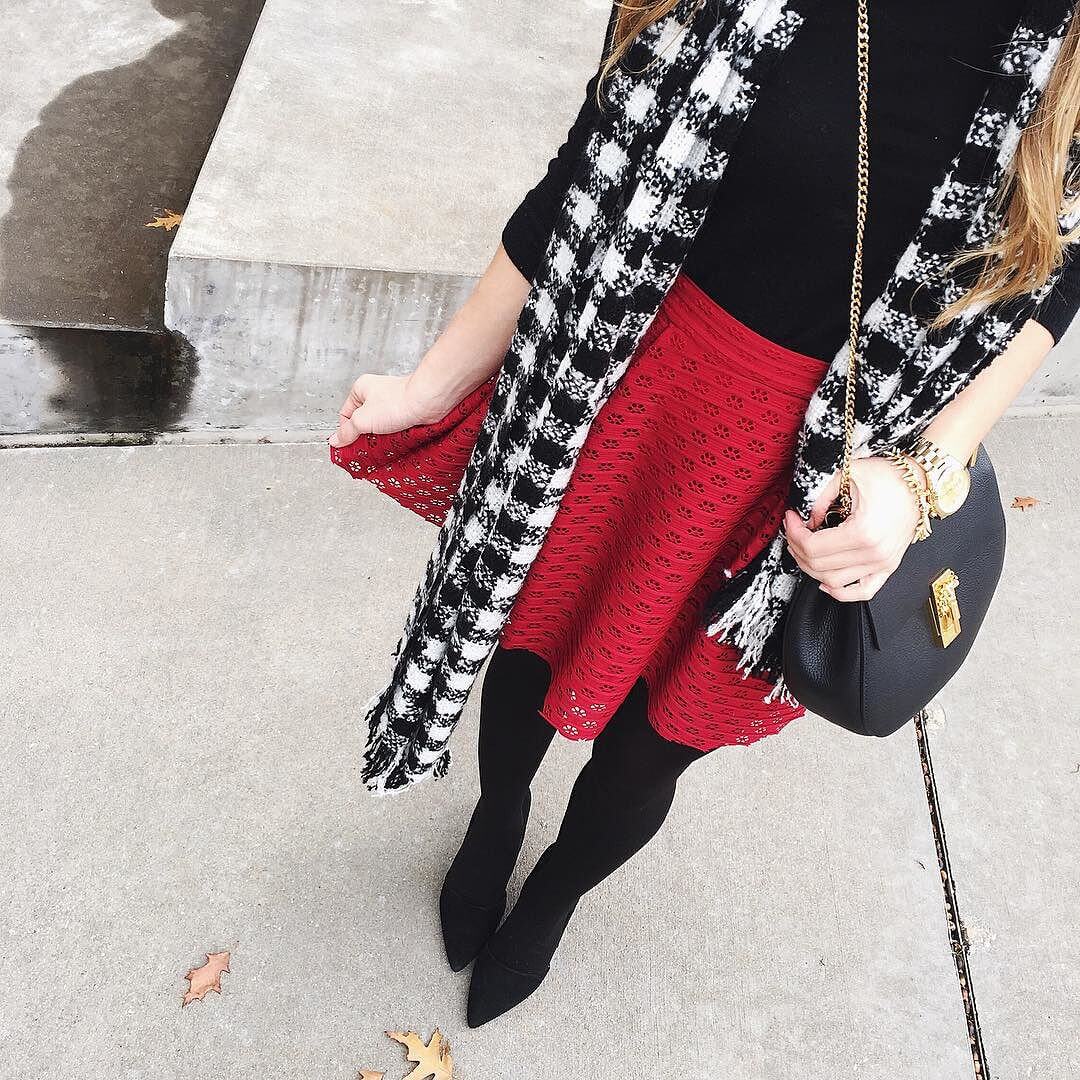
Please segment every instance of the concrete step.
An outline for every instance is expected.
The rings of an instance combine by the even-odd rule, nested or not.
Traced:
[[[0,175],[6,182],[0,185],[0,320],[19,325],[142,330],[161,330],[167,252],[175,233],[145,226],[165,209],[183,211],[258,16],[262,0],[162,0],[133,4],[126,0],[38,0],[30,4],[5,4],[0,13]]]
[[[490,261],[506,218],[540,176],[574,120],[585,82],[598,61],[611,0],[558,0],[545,4],[484,0],[464,5],[442,0],[357,5],[348,0],[312,5],[301,0],[268,0],[169,258],[166,323],[190,339],[202,359],[193,408],[214,427],[265,422],[288,401],[278,426],[324,427],[336,413],[343,388],[361,371],[410,371]]]
[[[495,249],[503,223],[562,141],[598,56],[610,0],[557,0],[545,6],[518,0],[417,0],[406,5],[267,0],[221,123],[216,123],[259,7],[258,0],[156,0],[156,13],[114,0],[85,0],[87,19],[61,18],[59,0],[43,0],[25,11],[0,13],[0,89],[7,106],[0,119],[0,172],[8,171],[11,194],[0,189],[0,322],[159,330],[168,243],[167,322],[191,341],[107,342],[96,331],[8,327],[0,337],[0,435],[41,436],[117,431],[322,431],[331,426],[345,388],[360,371],[408,372],[463,300]],[[1058,411],[1080,406],[1079,326],[1032,381],[1021,408]],[[158,209],[181,209],[215,123],[218,128],[177,233],[144,228]]]

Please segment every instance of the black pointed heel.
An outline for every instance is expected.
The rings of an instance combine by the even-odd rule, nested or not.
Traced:
[[[440,920],[444,945],[448,962],[453,971],[460,971],[476,958],[487,940],[496,930],[506,909],[507,897],[505,886],[499,895],[490,902],[484,903],[463,894],[452,882],[456,873],[461,874],[459,857],[455,857],[444,879],[439,899]],[[523,804],[523,818],[526,823],[531,805],[531,791],[527,790]],[[514,869],[512,865],[507,875],[507,880]]]
[[[573,914],[573,907],[557,929],[549,959],[536,970],[522,970],[499,958],[492,950],[490,940],[485,944],[478,955],[472,972],[467,1003],[467,1023],[470,1028],[476,1028],[514,1008],[538,989],[550,971],[552,957]]]
[[[505,890],[497,903],[491,906],[477,904],[444,883],[439,902],[442,933],[448,963],[453,971],[460,971],[475,959],[487,940],[496,930],[505,910],[507,899]]]
[[[476,960],[471,977],[466,1010],[468,1027],[476,1028],[505,1013],[527,998],[540,986],[547,974],[547,968],[541,974],[521,972],[502,963],[485,944]]]
[[[526,959],[516,959],[510,955],[500,955],[508,943],[500,941],[499,933],[492,934],[479,953],[472,971],[467,1004],[467,1022],[470,1027],[478,1027],[510,1010],[530,996],[542,983],[549,972],[554,955],[577,906],[576,901],[546,942],[531,943],[525,950]],[[529,876],[535,881],[534,875],[541,871],[553,847],[549,846],[542,853]],[[522,888],[523,894],[529,884],[528,877]],[[511,949],[515,954],[521,949]]]

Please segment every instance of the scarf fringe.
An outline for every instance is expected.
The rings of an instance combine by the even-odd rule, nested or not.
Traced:
[[[381,797],[400,793],[429,778],[436,781],[447,775],[451,762],[451,753],[448,745],[426,770],[417,771],[402,767],[414,742],[410,739],[403,739],[393,732],[390,723],[391,695],[395,686],[392,682],[373,694],[364,704],[362,714],[368,728],[367,740],[363,752],[362,782],[372,796]]]
[[[771,703],[777,701],[788,704],[793,707],[797,707],[801,704],[794,697],[787,688],[783,673],[778,676],[773,687],[768,694],[764,695],[762,699],[764,703]]]
[[[797,705],[784,683],[782,672],[783,624],[788,603],[798,581],[783,570],[782,559],[785,541],[779,533],[749,564],[732,577],[715,597],[706,623],[707,633],[740,651],[737,666],[744,678],[755,677],[774,684],[764,701],[778,700]]]

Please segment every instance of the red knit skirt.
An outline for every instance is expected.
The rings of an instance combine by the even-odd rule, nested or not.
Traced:
[[[737,651],[706,635],[701,615],[711,591],[756,555],[781,525],[797,436],[809,399],[829,365],[771,342],[732,317],[686,276],[680,273],[642,339],[628,369],[593,422],[549,532],[514,603],[499,643],[505,648],[525,648],[546,660],[553,674],[541,712],[568,739],[595,738],[640,676],[646,680],[649,722],[664,738],[704,750],[752,742],[778,731],[804,710],[765,699],[771,686],[736,670]]]
[[[778,731],[805,710],[782,702],[765,702],[770,685],[736,671],[736,650],[706,635],[702,615],[710,593],[758,553],[781,524],[800,423],[827,364],[769,341],[731,316],[687,277],[680,273],[646,332],[627,370],[593,422],[554,520],[516,598],[499,642],[504,648],[524,648],[544,659],[552,672],[541,715],[570,740],[597,736],[640,676],[647,683],[648,721],[663,738],[703,750],[753,742]],[[331,449],[332,459],[432,521],[443,520],[494,386],[489,380],[441,422],[388,436],[365,436],[347,448]]]

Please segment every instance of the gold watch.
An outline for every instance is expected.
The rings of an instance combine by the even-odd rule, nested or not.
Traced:
[[[970,474],[966,465],[926,438],[919,436],[904,452],[924,470],[927,480],[927,490],[931,512],[935,517],[942,518],[949,516],[962,506],[970,489]]]

